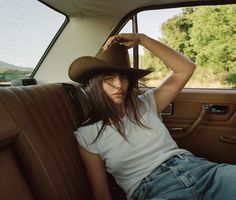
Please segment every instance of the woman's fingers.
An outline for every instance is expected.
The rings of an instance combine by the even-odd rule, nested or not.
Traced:
[[[119,42],[119,36],[117,35],[113,35],[115,36],[111,36],[107,41],[102,48],[103,50],[107,50],[107,49],[112,43],[116,41],[117,42]]]
[[[110,37],[107,41],[102,48],[104,50],[106,50],[112,43],[117,42],[124,44],[127,48],[129,48],[133,47],[139,43],[139,39],[138,34],[131,34],[127,33],[124,33],[116,35]]]

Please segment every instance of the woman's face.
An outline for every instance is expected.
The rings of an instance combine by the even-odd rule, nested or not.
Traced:
[[[110,73],[104,76],[102,85],[103,89],[110,99],[116,104],[123,104],[125,100],[125,99],[129,84],[129,82],[126,76],[122,74],[118,73]]]

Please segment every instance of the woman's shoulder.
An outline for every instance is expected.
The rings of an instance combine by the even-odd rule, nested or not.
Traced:
[[[155,112],[153,113],[157,114],[156,99],[155,101],[154,91],[156,90],[152,89],[150,89],[146,91],[141,95],[139,97],[141,104],[141,105],[145,105],[144,106],[147,110],[149,112]]]
[[[154,90],[152,89],[148,89],[150,90],[147,90],[140,95],[138,96],[140,100],[144,101],[148,101],[150,99],[154,97]]]
[[[83,124],[76,129],[74,133],[76,135],[80,135],[84,137],[94,138],[92,137],[96,136],[97,130],[100,122],[94,122],[96,123],[84,124]]]
[[[98,152],[96,144],[94,142],[97,135],[97,129],[96,124],[98,123],[95,123],[84,126],[81,126],[76,129],[78,130],[75,130],[74,134],[79,144],[84,148],[90,152],[95,153],[97,154]]]
[[[90,130],[95,128],[97,123],[96,121],[95,123],[87,124],[84,125],[83,123],[81,126],[79,126],[77,130]]]
[[[152,89],[150,89],[146,91],[142,94],[138,96],[139,99],[141,103],[142,103],[149,107],[149,106],[154,104],[155,102],[154,94],[154,90]]]

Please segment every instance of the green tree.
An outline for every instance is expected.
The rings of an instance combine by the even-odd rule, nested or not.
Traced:
[[[236,73],[236,5],[226,5],[222,6],[207,6],[184,8],[181,14],[173,17],[162,24],[162,36],[161,41],[171,47],[184,54],[194,61],[198,65],[197,71],[194,76],[195,80],[201,81],[217,79],[221,79],[222,84],[236,85],[236,80],[232,74]],[[167,71],[163,69],[164,67],[159,60],[153,57],[149,52],[145,51],[141,62],[144,67],[156,67],[156,72],[165,75]]]
[[[233,73],[236,64],[233,60],[236,54],[236,6],[225,5],[227,6],[205,7],[201,7],[197,8],[195,12],[191,16],[192,21],[194,22],[191,31],[191,41],[197,53],[196,61],[199,66],[205,67],[211,67],[214,73],[218,73],[227,72]]]

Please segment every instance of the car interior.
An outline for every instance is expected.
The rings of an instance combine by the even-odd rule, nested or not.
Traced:
[[[77,58],[86,55],[95,55],[109,36],[120,32],[127,22],[135,17],[137,13],[144,10],[198,6],[230,4],[235,5],[236,1],[190,0],[168,0],[164,1],[156,0],[124,0],[116,1],[72,0],[68,1],[48,0],[41,0],[39,3],[66,16],[63,25],[55,36],[35,68],[29,78],[18,80],[9,85],[0,88],[0,198],[4,200],[22,199],[27,200],[35,199],[42,200],[56,199],[71,200],[88,200],[92,198],[90,187],[83,164],[78,151],[77,142],[73,133],[89,115],[90,108],[88,96],[89,87],[71,81],[68,76],[69,65]],[[232,88],[226,89],[184,88],[176,98],[165,110],[161,115],[164,123],[179,146],[189,150],[195,155],[206,158],[215,162],[236,164],[236,90]],[[108,174],[109,184],[113,200],[119,200],[126,199],[123,191],[116,183],[112,176]],[[151,88],[147,86],[140,89],[144,91]],[[134,67],[138,67],[138,63],[134,63]]]

